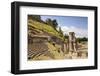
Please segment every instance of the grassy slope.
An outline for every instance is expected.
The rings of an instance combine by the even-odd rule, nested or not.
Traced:
[[[54,47],[51,43],[47,43],[48,47],[50,52],[54,55],[55,59],[63,59],[64,57],[63,56],[63,52],[62,51],[58,52],[58,48],[62,47],[56,44]]]
[[[60,36],[59,32],[57,32],[54,28],[49,25],[45,24],[41,22],[30,20],[28,20],[28,26],[34,27],[36,29],[41,31],[42,30],[57,37],[63,40],[63,37]]]
[[[62,41],[63,39],[64,38],[60,36],[59,32],[55,30],[52,26],[45,24],[41,22],[30,20],[28,22],[28,26],[33,27],[36,31],[41,32],[42,32],[42,30],[52,35],[56,36],[56,37],[61,39]],[[59,54],[58,49],[59,48],[61,48],[61,46],[56,44],[54,47],[51,43],[47,43],[49,50],[49,51],[53,56],[54,54],[54,58],[57,59],[62,59],[63,58],[63,54],[61,51]],[[40,56],[32,59],[35,60],[50,60],[51,58],[52,57],[42,55]]]

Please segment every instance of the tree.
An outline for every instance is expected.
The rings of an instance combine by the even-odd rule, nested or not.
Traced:
[[[84,37],[83,36],[82,41],[88,41],[88,38]]]
[[[46,23],[49,25],[53,26],[53,23],[51,19],[49,17],[47,20],[46,18]]]
[[[28,15],[28,19],[37,20],[37,21],[41,21],[41,16],[39,15]]]
[[[53,27],[56,29],[58,26],[58,24],[55,18],[52,22],[53,22]]]
[[[66,33],[64,36],[65,39],[68,39],[69,37]]]
[[[62,32],[61,27],[59,27],[59,32],[61,37],[63,37],[63,30]]]
[[[84,37],[82,38],[77,38],[77,40],[80,44],[80,42],[88,41],[88,38]]]
[[[47,20],[46,18],[46,23],[51,26],[55,29],[57,28],[58,24],[56,19],[52,20],[49,18]]]

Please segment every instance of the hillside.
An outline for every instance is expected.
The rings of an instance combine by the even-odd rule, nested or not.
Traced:
[[[34,21],[30,19],[29,21],[28,19],[28,27],[31,27],[29,29],[35,28],[32,30],[35,30],[42,33],[45,32],[51,35],[56,36],[56,37],[62,39],[60,40],[64,40],[64,37],[61,37],[60,33],[51,26],[46,24],[42,22],[36,21],[34,19]]]
[[[28,22],[28,37],[29,35],[28,39],[32,40],[32,45],[29,41],[28,47],[29,51],[28,52],[29,59],[36,60],[43,60],[58,59],[62,59],[63,58],[63,54],[61,50],[62,46],[61,48],[61,44],[59,44],[55,41],[58,39],[58,42],[61,43],[65,40],[64,39],[63,36],[62,38],[59,32],[51,26],[46,24],[46,23],[41,22],[34,20],[34,21],[31,19],[29,19]],[[34,39],[35,43],[34,41],[33,43],[33,38],[30,37],[35,37],[35,34],[39,39],[40,36],[40,39],[39,40],[41,40],[42,37],[51,36],[49,37],[54,37],[54,40],[56,37],[56,40],[50,41],[47,40],[45,43],[45,41],[41,42],[40,41],[38,42],[40,43],[36,42],[37,40],[36,39],[38,38]]]

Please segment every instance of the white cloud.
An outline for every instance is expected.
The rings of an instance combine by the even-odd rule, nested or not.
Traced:
[[[75,32],[76,37],[88,37],[88,30],[87,29],[79,28],[78,28],[74,26],[69,26],[71,27],[65,26],[60,26],[62,30],[64,33],[64,34],[68,34],[70,32]]]

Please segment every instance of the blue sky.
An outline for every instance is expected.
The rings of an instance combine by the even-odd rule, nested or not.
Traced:
[[[41,16],[41,18],[44,22],[47,18],[53,19],[51,20],[56,19],[58,23],[58,26],[60,26],[64,33],[64,34],[68,34],[70,32],[75,32],[77,37],[88,37],[88,17],[84,17],[74,16],[53,16],[50,15],[46,16]]]

